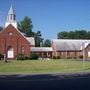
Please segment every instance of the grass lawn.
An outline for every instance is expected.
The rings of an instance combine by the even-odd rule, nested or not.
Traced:
[[[0,61],[0,74],[20,74],[25,73],[23,74],[38,73],[53,73],[68,72],[73,72],[86,71],[90,71],[90,62],[86,61],[85,64],[85,68],[83,68],[83,63],[82,61],[70,60],[65,60],[61,59],[63,60],[59,59],[61,60],[31,60],[19,61],[15,60],[11,61],[8,61],[8,63],[4,63],[3,61]]]

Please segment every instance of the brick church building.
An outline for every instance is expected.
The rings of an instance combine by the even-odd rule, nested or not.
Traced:
[[[8,59],[15,59],[19,53],[21,53],[25,55],[25,56],[29,56],[30,54],[30,50],[32,46],[35,46],[34,39],[33,37],[25,37],[17,28],[17,24],[15,15],[13,7],[11,5],[9,12],[8,11],[7,21],[6,21],[4,29],[0,32],[0,54],[6,55]]]
[[[17,27],[17,24],[15,15],[13,7],[11,5],[9,12],[8,11],[7,21],[6,21],[4,29],[0,32],[0,54],[5,55],[6,55],[7,59],[17,59],[15,58],[19,55],[17,54],[24,54],[26,56],[30,56],[31,53],[37,53],[40,58],[47,58],[58,57],[67,59],[68,58],[78,58],[82,56],[86,59],[90,60],[90,40],[83,40],[67,39],[53,39],[51,42],[51,47],[35,47],[35,42],[34,37],[28,37],[24,36],[24,34],[19,31]]]

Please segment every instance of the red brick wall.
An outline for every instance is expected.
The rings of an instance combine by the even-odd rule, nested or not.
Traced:
[[[80,58],[78,57],[82,55],[82,51],[57,51],[56,45],[53,43],[52,42],[53,54],[51,55],[56,56],[60,56],[62,58]]]
[[[18,31],[11,25],[8,26],[8,27],[3,30],[0,34],[0,52],[1,54],[5,54],[6,53],[9,46],[12,46],[14,49],[14,58],[16,58],[16,56],[20,53],[20,49],[23,45],[24,49],[24,55],[29,56],[30,52],[30,44]],[[13,35],[9,35],[10,31],[12,34]]]
[[[60,56],[62,58],[79,58],[80,54],[82,51],[58,51],[57,54],[57,56]]]

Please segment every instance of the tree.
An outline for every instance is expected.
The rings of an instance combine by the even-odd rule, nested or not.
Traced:
[[[90,39],[90,32],[88,30],[88,32],[85,30],[77,30],[73,31],[68,31],[70,32],[63,31],[58,33],[57,35],[58,37],[56,38],[61,39]]]
[[[19,22],[18,23],[18,29],[28,37],[30,37],[34,35],[34,31],[33,33],[32,30],[33,27],[31,19],[27,16],[25,16],[23,20]]]
[[[59,32],[57,35],[59,40],[60,39],[67,39],[68,37],[68,32],[64,31],[63,32]]]
[[[44,40],[43,45],[43,47],[51,47],[51,41],[49,39],[45,39],[47,40]]]
[[[0,25],[0,31],[4,30],[3,29],[2,25],[1,27]]]
[[[75,39],[75,36],[74,38],[75,34],[74,31],[70,31],[68,34],[68,39]]]
[[[76,39],[87,39],[87,31],[83,30],[78,30],[74,31],[74,36],[72,36]]]
[[[40,37],[42,36],[40,31],[34,32],[32,31],[33,27],[31,19],[29,17],[25,16],[25,17],[22,21],[18,22],[18,29],[23,33],[24,33],[25,36],[30,37],[34,37],[35,39],[35,46],[39,47],[41,42],[43,41],[43,38]]]
[[[80,30],[79,33],[79,38],[82,39],[87,39],[87,31],[85,30]]]
[[[42,46],[40,45],[43,41],[43,38],[40,36],[42,36],[40,31],[36,31],[38,32],[34,33],[35,43],[36,48],[37,47],[38,47]]]
[[[87,39],[90,39],[90,31],[88,31],[87,35]]]

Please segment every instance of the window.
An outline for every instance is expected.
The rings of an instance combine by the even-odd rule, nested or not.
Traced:
[[[9,32],[9,35],[12,36],[12,32]]]
[[[7,58],[14,58],[14,48],[12,46],[8,46],[7,53]]]
[[[88,53],[88,57],[90,57],[90,50]]]

